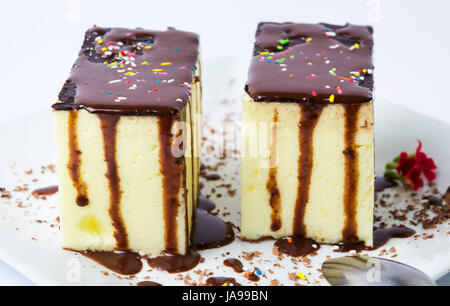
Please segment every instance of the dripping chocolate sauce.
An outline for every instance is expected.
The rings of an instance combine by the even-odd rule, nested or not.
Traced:
[[[416,231],[410,228],[401,226],[395,226],[388,228],[382,228],[374,229],[373,237],[374,237],[373,247],[366,247],[364,242],[344,242],[337,244],[338,248],[335,252],[347,252],[354,251],[358,252],[365,251],[372,251],[378,249],[386,244],[393,238],[408,238],[414,236]],[[294,256],[304,256],[312,254],[320,248],[320,244],[313,240],[301,237],[284,237],[276,240],[275,245],[278,249],[279,252]],[[388,188],[391,188],[397,186],[397,182],[381,177],[377,177],[376,180],[375,192],[381,192]]]
[[[189,249],[186,255],[178,255],[169,253],[165,253],[158,257],[147,259],[149,265],[153,268],[166,271],[170,273],[178,273],[188,271],[196,267],[201,262],[201,255],[194,250],[195,249],[200,250],[219,247],[227,245],[234,241],[235,235],[231,227],[217,217],[204,210],[198,209],[197,214],[197,224],[196,228],[194,249],[192,249]],[[141,257],[137,254],[126,251],[114,251],[110,252],[104,251],[89,251],[80,253],[83,255],[110,269],[116,273],[129,275],[138,273],[140,269],[137,263]]]
[[[205,209],[197,209],[195,227],[194,244],[193,249],[189,249],[186,255],[174,255],[178,250],[176,220],[180,204],[178,198],[179,191],[181,186],[180,176],[184,170],[182,161],[173,157],[171,150],[171,134],[167,134],[171,129],[173,118],[169,116],[162,116],[159,121],[161,148],[161,171],[163,175],[163,206],[165,223],[164,236],[166,253],[154,258],[148,259],[149,265],[155,268],[173,273],[187,271],[197,266],[202,257],[194,250],[214,248],[227,245],[234,241],[235,236],[232,227],[207,211],[214,209],[215,204],[203,197],[199,197],[199,204]],[[135,274],[137,270],[136,260],[141,258],[131,252],[127,252],[128,246],[128,239],[125,226],[120,211],[121,192],[116,159],[116,136],[117,124],[121,116],[99,113],[98,116],[100,120],[103,137],[105,160],[107,164],[107,175],[110,192],[110,207],[109,211],[115,231],[114,236],[117,243],[117,249],[124,252],[84,252],[83,255],[92,259],[98,263],[120,274]],[[130,270],[130,266],[135,268]]]
[[[73,110],[68,112],[68,140],[69,156],[67,168],[68,168],[72,183],[77,193],[76,200],[76,204],[81,207],[85,207],[89,204],[89,200],[87,196],[87,186],[83,179],[81,175],[81,171],[80,167],[81,163],[81,156],[82,152],[79,150],[78,141],[77,128],[77,124],[78,112]]]
[[[104,156],[107,166],[107,176],[110,193],[110,203],[109,212],[114,228],[114,236],[116,240],[117,249],[122,250],[128,249],[128,238],[124,222],[121,213],[120,204],[121,200],[120,179],[118,173],[116,157],[116,134],[117,126],[120,116],[118,115],[102,114],[98,114],[101,124],[101,128],[103,136],[104,152]]]
[[[323,106],[318,104],[310,104],[306,104],[300,105],[299,139],[299,145],[300,155],[298,161],[298,188],[295,206],[294,221],[294,236],[305,236],[306,232],[306,228],[304,222],[305,209],[309,199],[309,188],[312,169],[313,153],[313,131],[318,121],[323,108]]]
[[[164,228],[164,232],[165,250],[170,253],[178,253],[177,224],[177,218],[180,205],[179,200],[179,194],[181,186],[181,182],[180,178],[183,171],[183,162],[172,154],[172,125],[175,119],[168,115],[159,117],[160,158],[160,170],[163,176],[163,206]]]
[[[40,196],[45,196],[52,195],[58,192],[58,186],[54,185],[56,186],[50,186],[42,188],[37,189],[33,191],[32,192],[33,195]]]
[[[269,203],[272,209],[271,216],[271,230],[275,232],[280,230],[282,224],[281,219],[281,202],[280,193],[277,180],[277,176],[278,168],[276,164],[278,160],[278,125],[278,112],[275,108],[271,133],[271,138],[270,161],[268,179],[266,185],[267,190],[269,194]]]
[[[221,247],[229,244],[233,242],[235,238],[234,232],[230,225],[229,225],[217,217],[202,209],[197,209],[195,227],[193,249],[189,249],[186,255],[178,255],[167,252],[157,257],[148,259],[149,265],[156,269],[166,271],[170,273],[178,273],[190,270],[197,266],[201,262],[201,257],[195,250],[201,250]]]
[[[358,186],[359,171],[358,164],[358,152],[356,148],[356,137],[358,122],[358,117],[360,106],[362,104],[344,104],[345,114],[345,148],[344,152],[345,158],[345,170],[344,193],[344,211],[345,215],[344,226],[342,234],[345,241],[358,241],[357,224],[356,218]]]

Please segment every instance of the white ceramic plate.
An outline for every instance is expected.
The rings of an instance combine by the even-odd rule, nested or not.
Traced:
[[[54,195],[44,200],[33,198],[30,193],[37,188],[57,184],[55,173],[47,170],[41,173],[41,166],[54,164],[54,159],[50,105],[53,101],[48,101],[48,109],[7,123],[0,126],[1,135],[0,154],[0,186],[11,190],[19,185],[28,184],[29,191],[13,192],[13,199],[0,199],[0,258],[38,285],[123,285],[134,284],[148,277],[152,280],[167,285],[183,285],[183,280],[175,280],[176,275],[158,271],[148,272],[149,268],[145,262],[143,271],[132,278],[120,277],[84,257],[61,249],[56,220],[58,213],[58,197]],[[378,97],[375,104],[376,118],[376,166],[378,173],[382,173],[386,162],[403,150],[414,152],[417,138],[423,140],[425,152],[434,157],[439,167],[437,182],[442,192],[450,185],[450,126],[446,124],[390,103]],[[288,278],[288,273],[301,272],[306,275],[310,284],[326,284],[317,270],[327,255],[334,257],[343,255],[332,251],[332,246],[322,246],[317,256],[311,257],[310,269],[306,263],[293,263],[289,256],[279,261],[272,253],[273,241],[266,241],[259,243],[248,243],[237,240],[230,245],[223,248],[201,251],[205,261],[195,269],[208,270],[216,276],[231,276],[244,285],[252,283],[223,265],[222,253],[229,252],[226,257],[238,257],[244,251],[260,251],[263,255],[251,261],[241,259],[247,269],[252,272],[255,266],[261,270],[263,276],[257,285],[268,285],[273,278],[285,285],[294,285],[293,281]],[[248,60],[225,59],[203,64],[204,109],[207,125],[220,126],[225,116],[230,115],[231,120],[239,120],[240,101],[246,76]],[[395,259],[420,269],[436,280],[450,269],[449,224],[442,224],[439,229],[424,231],[417,228],[418,233],[434,233],[434,239],[393,239],[384,248],[389,249],[394,246],[399,254]],[[239,169],[239,160],[228,158],[226,167],[221,167],[219,172],[224,180],[238,190],[235,197],[228,197],[226,191],[221,193],[225,196],[216,200],[219,210],[231,213],[223,219],[239,225],[239,176],[235,174]],[[189,274],[194,282],[200,278],[191,271],[182,275]],[[218,182],[206,184],[206,192]],[[55,95],[58,91],[60,84],[55,84]],[[205,162],[210,165],[215,163],[214,159]],[[274,263],[279,263],[281,267],[273,268]],[[33,174],[24,173],[33,168]],[[378,255],[377,250],[367,254]],[[19,106],[21,101],[15,101]]]

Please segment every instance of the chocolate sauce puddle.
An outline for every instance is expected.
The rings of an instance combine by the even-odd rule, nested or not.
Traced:
[[[407,238],[411,237],[416,234],[415,230],[405,227],[389,227],[391,228],[379,229],[374,229],[374,238],[373,247],[366,247],[363,242],[343,242],[336,245],[340,248],[334,251],[337,252],[348,252],[353,250],[357,252],[365,251],[370,251],[375,250],[383,246],[393,238]]]
[[[347,252],[354,251],[358,252],[365,251],[373,251],[383,246],[393,238],[409,238],[416,234],[415,230],[405,227],[389,227],[391,228],[379,229],[374,229],[374,247],[366,247],[364,242],[344,242],[336,244],[339,248],[334,252]],[[275,243],[276,248],[277,246],[279,252],[290,255],[295,257],[308,255],[313,253],[320,249],[320,244],[311,239],[299,237],[284,237],[279,239]]]
[[[299,237],[284,237],[276,240],[275,245],[278,249],[279,252],[287,254],[295,257],[304,256],[311,254],[315,252],[320,249],[320,245],[315,241],[311,239]]]
[[[309,190],[312,167],[313,155],[313,131],[318,121],[324,105],[306,103],[301,105],[300,104],[301,115],[300,113],[299,132],[299,145],[300,155],[298,161],[298,189],[295,207],[294,226],[294,236],[299,236],[301,237],[306,235],[306,228],[304,222],[305,209],[309,199]]]
[[[269,194],[269,202],[272,210],[271,215],[271,230],[275,232],[281,228],[282,223],[280,213],[281,215],[281,202],[280,193],[277,180],[277,175],[278,169],[277,165],[278,157],[278,112],[275,108],[271,133],[270,163],[269,170],[268,179],[266,184],[266,188]]]
[[[120,179],[118,173],[116,157],[116,135],[117,125],[120,118],[120,115],[101,114],[97,114],[100,120],[103,137],[105,159],[107,166],[107,176],[110,195],[110,204],[109,213],[115,230],[114,235],[119,250],[124,250],[128,249],[128,238],[124,222],[121,213],[120,204],[121,200]]]
[[[52,195],[58,192],[58,186],[54,185],[56,186],[50,186],[42,188],[37,189],[33,191],[32,190],[32,194],[37,196]]]
[[[148,259],[149,265],[156,269],[166,271],[170,273],[175,273],[184,272],[192,269],[197,266],[200,261],[201,257],[195,250],[200,250],[220,247],[233,243],[235,236],[233,229],[226,223],[217,217],[209,213],[205,210],[197,209],[196,214],[194,241],[193,249],[189,249],[186,255],[179,255],[167,252],[164,253],[160,256]],[[212,202],[208,201],[210,205],[216,205]]]
[[[345,215],[344,226],[342,234],[345,241],[358,241],[357,224],[356,216],[357,214],[357,200],[359,176],[358,159],[358,152],[356,148],[356,138],[358,119],[358,115],[360,107],[360,104],[344,104],[345,114],[345,148],[344,152],[345,158],[345,170],[344,193],[344,211]]]
[[[220,219],[204,210],[198,209],[197,210],[196,218],[197,217],[195,230],[194,243],[196,249],[200,250],[204,249],[208,249],[220,247],[227,245],[233,242],[235,237],[234,231],[230,226]]]
[[[385,190],[386,189],[394,187],[398,185],[395,181],[388,179],[384,177],[377,176],[375,182],[375,192],[381,192]]]
[[[211,277],[206,280],[206,286],[222,286],[226,284],[227,285],[238,286],[242,286],[242,284],[238,283],[235,278],[225,277]]]
[[[67,167],[72,181],[73,186],[76,190],[77,194],[76,199],[76,204],[81,207],[85,207],[89,204],[89,200],[87,196],[87,186],[83,179],[81,175],[81,171],[80,167],[81,163],[81,157],[82,152],[80,151],[78,146],[77,125],[78,112],[73,110],[68,112],[68,142],[69,154],[68,163]]]
[[[198,209],[204,210],[209,212],[210,211],[211,211],[216,207],[215,203],[205,197],[201,195],[198,198],[199,202],[198,207]]]
[[[242,262],[238,259],[233,258],[229,258],[225,260],[224,260],[223,264],[228,267],[230,267],[237,273],[241,273],[245,270],[243,270],[243,266]]]
[[[210,181],[216,181],[221,179],[221,176],[218,174],[213,173],[211,174],[207,174],[203,177],[207,180]]]
[[[145,281],[137,283],[137,286],[163,286],[162,284],[156,282],[150,281]]]
[[[252,273],[248,272],[250,273],[245,277],[249,280],[254,282],[258,282],[260,279],[260,277],[259,276],[254,273],[256,272],[250,272]]]
[[[86,251],[79,253],[82,255],[113,271],[113,272],[124,275],[133,275],[139,273],[142,269],[143,264],[139,255],[135,253],[127,251]]]
[[[190,249],[189,248],[186,255],[179,255],[167,253],[164,253],[160,256],[153,258],[147,259],[149,265],[154,268],[159,270],[166,271],[170,273],[177,273],[189,271],[198,265],[202,257],[196,252]]]

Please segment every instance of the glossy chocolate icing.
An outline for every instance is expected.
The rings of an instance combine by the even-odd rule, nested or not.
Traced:
[[[70,75],[59,95],[59,102],[52,106],[56,110],[86,109],[91,112],[116,113],[128,115],[154,115],[170,113],[175,113],[182,109],[187,102],[191,92],[190,86],[192,82],[199,54],[199,36],[193,33],[180,31],[170,28],[165,31],[151,31],[140,29],[132,30],[120,28],[107,28],[93,27],[86,32],[84,43]]]
[[[351,25],[340,26],[325,24],[311,24],[277,23],[266,22],[259,24],[257,31],[253,58],[250,66],[246,90],[253,100],[260,101],[330,103],[330,96],[333,95],[334,103],[360,103],[372,100],[373,78],[372,50],[373,44],[371,27]]]

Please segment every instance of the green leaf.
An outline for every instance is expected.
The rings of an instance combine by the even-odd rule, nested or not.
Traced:
[[[400,180],[401,178],[399,174],[393,171],[385,171],[384,176],[386,178],[394,180]]]
[[[396,169],[396,168],[398,164],[399,163],[396,163],[392,161],[393,162],[388,162],[386,165],[386,170],[392,170]]]

